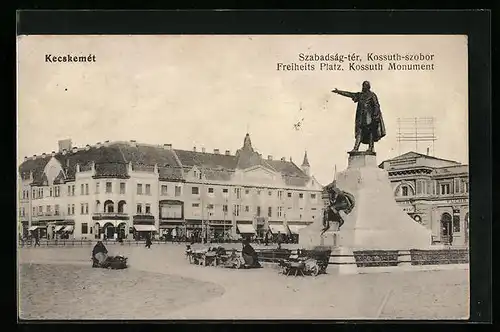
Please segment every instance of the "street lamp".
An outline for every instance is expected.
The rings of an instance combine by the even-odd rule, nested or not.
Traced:
[[[226,203],[225,206],[226,208],[223,207],[223,241],[227,240],[226,239],[225,226],[227,214],[228,200],[226,197],[225,202]]]

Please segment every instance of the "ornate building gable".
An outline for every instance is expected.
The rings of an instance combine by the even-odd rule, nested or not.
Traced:
[[[237,183],[242,185],[261,186],[280,187],[284,187],[286,185],[282,179],[281,174],[276,172],[268,167],[261,165],[257,165],[244,169],[238,169],[235,171],[233,180]]]
[[[314,176],[311,176],[309,179],[309,180],[306,185],[306,188],[310,190],[317,191],[321,191],[323,190],[323,186],[318,182]]]
[[[202,180],[205,180],[205,175],[203,174],[203,170],[199,167],[195,165],[188,170],[190,171],[185,172],[185,178],[187,181],[194,182],[198,182]]]
[[[255,166],[262,165],[266,165],[262,159],[261,155],[253,149],[250,137],[251,136],[247,133],[244,139],[243,147],[236,152],[237,164],[236,169],[247,169]]]
[[[61,180],[61,173],[64,178],[66,178],[63,168],[60,162],[54,157],[52,157],[45,166],[43,171],[48,185],[52,185]]]

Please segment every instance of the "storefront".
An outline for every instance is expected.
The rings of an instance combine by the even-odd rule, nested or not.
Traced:
[[[239,234],[241,238],[246,237],[252,238],[251,239],[255,237],[256,233],[256,231],[253,225],[253,224],[244,223],[240,222],[237,222],[237,234]]]
[[[175,221],[171,220],[167,221],[163,220],[160,220],[159,229],[159,235],[160,239],[163,239],[169,241],[173,240],[174,234],[177,238],[177,234],[181,234],[185,233],[186,228],[186,224],[183,220]]]
[[[59,220],[54,222],[49,223],[47,227],[47,238],[57,240],[62,239],[74,239],[74,227],[75,223],[74,220]]]
[[[28,230],[31,236],[36,237],[40,238],[38,239],[47,238],[47,226],[45,225],[32,225]]]
[[[145,240],[148,235],[151,239],[152,239],[157,232],[158,231],[154,225],[142,225],[138,224],[140,225],[135,225],[133,226],[134,232],[134,239],[139,240]]]
[[[273,241],[277,241],[279,237],[281,241],[286,241],[284,240],[288,237],[289,233],[288,227],[281,223],[274,222],[270,222],[268,226],[269,226],[269,230],[272,235],[273,239]]]
[[[154,216],[150,215],[133,215],[133,235],[134,239],[139,240],[145,240],[148,235],[151,239],[158,235],[158,230],[155,225],[155,221]]]
[[[230,220],[210,220],[208,224],[209,228],[209,237],[211,241],[215,240],[216,241],[222,241],[230,238],[230,236],[232,229],[232,224]]]
[[[124,239],[128,238],[129,234],[133,234],[133,230],[132,227],[129,227],[129,217],[121,214],[106,213],[105,215],[97,214],[92,217],[94,223],[90,229],[88,234],[93,234],[95,239],[108,240],[115,240],[119,238]]]

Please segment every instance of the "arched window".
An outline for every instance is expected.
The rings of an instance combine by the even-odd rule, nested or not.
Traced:
[[[416,195],[412,186],[406,183],[402,183],[396,187],[395,194],[396,197],[408,197]]]
[[[118,213],[125,213],[126,207],[126,202],[123,200],[122,200],[118,202]]]
[[[113,213],[114,211],[114,202],[110,200],[106,200],[104,204],[104,212],[107,213]]]

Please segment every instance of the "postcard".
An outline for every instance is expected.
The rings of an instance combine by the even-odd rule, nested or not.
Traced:
[[[23,320],[71,320],[298,319],[352,320],[357,319],[468,319],[469,310],[468,38],[464,35],[19,35],[17,39],[18,244],[19,318]]]

